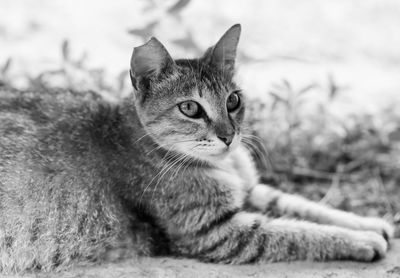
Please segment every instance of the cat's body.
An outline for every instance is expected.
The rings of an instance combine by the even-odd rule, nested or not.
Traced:
[[[126,99],[117,104],[110,104],[95,96],[69,92],[22,92],[0,88],[0,269],[7,272],[39,268],[48,270],[67,265],[74,261],[95,261],[131,257],[137,254],[168,254],[196,258],[206,261],[236,263],[306,259],[320,260],[331,259],[353,259],[367,261],[383,257],[387,249],[387,239],[394,235],[392,227],[383,220],[361,217],[327,208],[295,196],[284,194],[258,182],[257,172],[250,155],[240,143],[244,107],[241,94],[232,80],[233,61],[239,34],[239,26],[234,26],[202,59],[173,61],[159,42],[153,39],[147,44],[136,49],[132,59],[131,78],[136,91],[135,97]],[[328,225],[322,225],[285,219],[269,219],[266,215],[269,211]],[[196,139],[184,140],[193,135]],[[222,58],[218,56],[222,48]]]

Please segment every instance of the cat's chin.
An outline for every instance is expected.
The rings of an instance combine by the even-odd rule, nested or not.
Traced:
[[[221,152],[214,153],[200,154],[194,155],[197,159],[201,160],[214,164],[221,162],[221,160],[225,160],[231,154],[233,150],[233,148],[227,148],[220,151]]]
[[[217,161],[221,161],[219,160],[224,159],[229,156],[230,151],[226,151],[220,154],[210,155],[206,158],[209,158],[207,159],[214,162]]]
[[[239,144],[232,144],[231,146],[227,147],[226,146],[222,147],[221,146],[217,148],[209,148],[201,150],[193,151],[189,152],[189,151],[182,149],[177,151],[190,156],[196,159],[197,160],[207,162],[213,164],[217,164],[223,160],[224,160],[229,157],[230,154],[236,150],[239,146]]]

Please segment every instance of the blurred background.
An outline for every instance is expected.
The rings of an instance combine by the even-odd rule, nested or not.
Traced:
[[[132,92],[127,72],[133,47],[143,44],[152,36],[156,36],[175,58],[199,56],[235,23],[243,24],[237,64],[237,79],[250,99],[248,120],[253,140],[247,144],[254,154],[263,173],[263,180],[308,197],[344,209],[370,215],[381,215],[400,224],[400,112],[397,108],[400,102],[400,0],[338,0],[334,1],[258,0],[120,0],[116,1],[0,0],[0,85],[25,89],[49,90],[60,87],[72,90],[91,90],[113,100]]]

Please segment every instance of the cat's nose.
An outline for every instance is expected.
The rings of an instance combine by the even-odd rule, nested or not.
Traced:
[[[218,136],[217,137],[228,146],[232,143],[234,135],[233,133],[232,135],[228,135]]]

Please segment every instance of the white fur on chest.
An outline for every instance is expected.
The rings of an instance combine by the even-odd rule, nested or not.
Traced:
[[[258,182],[258,174],[251,156],[245,148],[240,146],[226,157],[222,160],[215,163],[215,168],[208,173],[209,176],[217,180],[221,186],[224,186],[231,190],[235,207],[241,207],[248,193]]]

